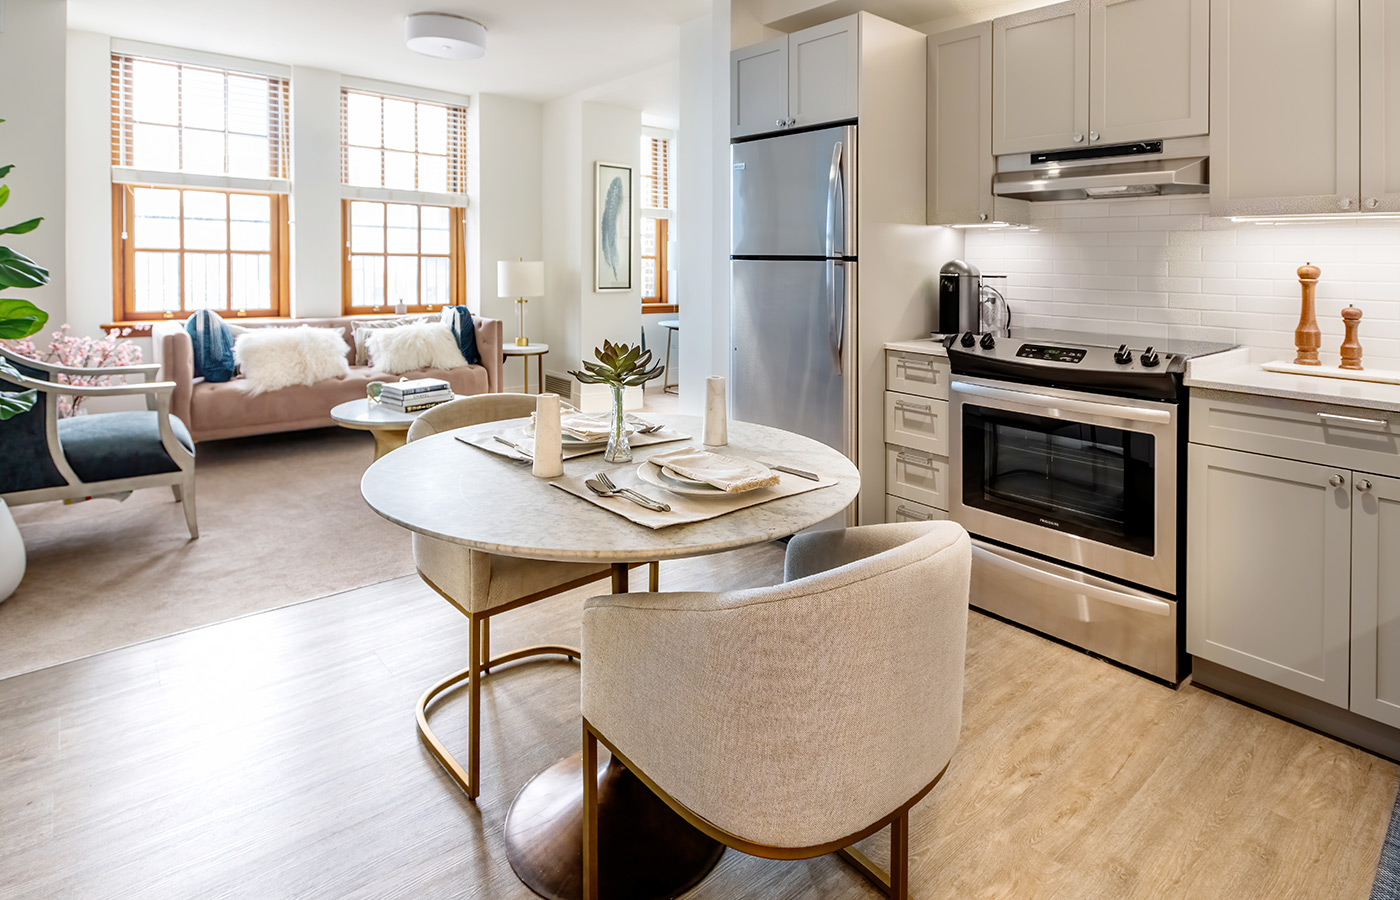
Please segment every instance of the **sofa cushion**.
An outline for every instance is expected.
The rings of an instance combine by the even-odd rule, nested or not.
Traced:
[[[367,342],[372,367],[397,375],[425,368],[452,369],[468,365],[449,326],[439,322],[427,322],[376,331],[369,335]]]
[[[370,356],[367,344],[368,337],[376,331],[388,328],[394,328],[413,323],[432,320],[423,316],[403,316],[393,318],[356,321],[351,325],[352,340],[354,351],[352,366],[366,366],[370,364]]]
[[[157,411],[142,410],[92,414],[62,419],[56,424],[60,445],[67,460],[82,482],[93,482],[178,471],[179,467],[166,451],[161,440]],[[170,420],[176,438],[189,452],[194,453],[194,444],[183,422],[171,415]]]
[[[349,367],[346,356],[347,347],[342,329],[315,328],[304,325],[294,328],[249,331],[239,336],[235,343],[235,355],[248,385],[249,393],[254,395],[295,385],[313,385],[324,380],[349,374]]]

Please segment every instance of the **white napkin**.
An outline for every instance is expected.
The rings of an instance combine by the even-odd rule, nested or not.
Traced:
[[[779,476],[766,467],[750,461],[692,448],[683,448],[678,450],[652,455],[648,461],[669,469],[686,478],[708,484],[729,493],[737,493],[779,484]]]

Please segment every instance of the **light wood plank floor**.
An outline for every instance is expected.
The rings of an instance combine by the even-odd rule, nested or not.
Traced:
[[[418,743],[410,710],[425,685],[461,664],[465,635],[463,618],[411,577],[146,643],[0,682],[0,898],[529,898],[506,862],[500,832],[511,797],[531,775],[578,748],[577,665],[560,661],[510,666],[484,682],[484,796],[474,805],[460,794]],[[985,616],[971,615],[963,741],[947,777],[912,816],[913,888],[919,898],[1366,898],[1398,781],[1396,765],[1194,687],[1173,691]],[[874,890],[834,858],[785,864],[730,853],[693,898],[874,898]],[[773,545],[663,566],[663,587],[704,589],[771,583],[781,575],[781,547]],[[493,643],[500,651],[522,642],[576,640],[583,590],[499,618]],[[464,704],[450,700],[435,718],[448,745],[463,747]],[[882,834],[867,843],[881,857]]]

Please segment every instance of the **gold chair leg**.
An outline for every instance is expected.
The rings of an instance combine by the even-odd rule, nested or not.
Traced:
[[[481,631],[475,618],[469,617],[470,626],[469,673],[469,716],[468,785],[465,791],[468,797],[474,799],[479,792],[480,722],[482,663],[481,646]]]
[[[598,744],[595,736],[586,722],[583,726],[582,769],[583,783],[583,811],[582,834],[583,878],[582,900],[599,900],[598,846],[599,818],[598,793]]]
[[[907,900],[909,889],[909,862],[908,857],[909,831],[908,810],[902,815],[891,823],[891,836],[890,895],[891,900]]]
[[[852,866],[886,896],[892,896],[890,875],[883,870],[853,845],[839,849],[835,852]]]
[[[483,667],[483,674],[489,673],[491,665],[490,640],[490,617],[486,616],[481,619],[481,640]]]
[[[649,590],[653,593],[659,592],[659,562],[654,561],[649,563]]]

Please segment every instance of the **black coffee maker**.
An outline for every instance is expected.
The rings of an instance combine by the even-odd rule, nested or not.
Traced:
[[[974,266],[962,260],[952,260],[942,266],[939,276],[938,307],[935,319],[935,335],[957,334],[968,331],[1006,336],[1009,332],[1010,314],[1004,297],[1000,291],[985,282],[986,278],[1001,278],[1006,276],[985,276]]]

